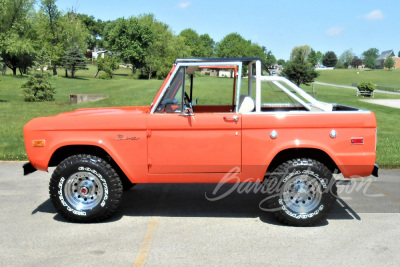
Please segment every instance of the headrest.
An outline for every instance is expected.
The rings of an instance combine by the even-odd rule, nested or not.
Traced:
[[[255,106],[255,102],[254,101],[250,96],[244,94],[240,96],[239,103],[239,113],[245,113],[254,111]]]

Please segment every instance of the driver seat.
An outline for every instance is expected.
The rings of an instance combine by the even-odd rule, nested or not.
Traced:
[[[243,94],[242,94],[239,99],[239,113],[246,113],[254,111],[255,107],[255,102],[250,96]]]

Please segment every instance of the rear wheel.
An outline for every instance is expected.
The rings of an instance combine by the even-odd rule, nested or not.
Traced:
[[[75,155],[66,159],[59,164],[53,174],[50,181],[49,191],[51,200],[60,215],[70,221],[79,222],[92,222],[105,220],[111,216],[119,206],[122,194],[122,186],[121,181],[114,169],[104,160],[98,157],[91,155]]]
[[[335,201],[337,192],[335,181],[331,172],[324,164],[312,159],[292,159],[282,164],[272,172],[272,174],[263,182],[270,194],[266,200],[268,210],[273,211],[278,220],[286,224],[300,226],[306,226],[313,225],[320,222],[325,218],[331,209]]]

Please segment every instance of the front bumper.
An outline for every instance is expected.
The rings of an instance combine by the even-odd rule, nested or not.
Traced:
[[[24,176],[34,172],[37,170],[29,161],[28,163],[24,164],[23,167],[24,172]]]

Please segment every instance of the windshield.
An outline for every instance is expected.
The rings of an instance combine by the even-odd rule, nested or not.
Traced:
[[[184,80],[185,74],[185,67],[180,67],[173,80],[166,91],[159,105],[156,110],[157,113],[172,112],[180,112],[182,109],[182,95],[184,86],[185,78]]]

